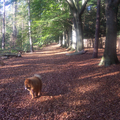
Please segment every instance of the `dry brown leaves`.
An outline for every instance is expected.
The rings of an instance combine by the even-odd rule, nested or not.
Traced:
[[[92,58],[92,52],[89,48],[87,53],[83,55],[66,56],[67,51],[55,44],[44,48],[43,50],[32,53],[34,54],[27,53],[29,54],[24,54],[22,58],[12,58],[4,61],[5,66],[0,66],[0,120],[45,120],[43,119],[50,120],[120,120],[120,65],[113,65],[109,67],[99,67],[98,64],[100,60],[104,50],[99,50],[99,58],[95,59]],[[24,88],[24,82],[25,78],[32,76],[37,73],[41,74],[43,82],[43,88],[42,97],[38,98],[32,100],[30,95]],[[120,59],[119,53],[118,58]]]

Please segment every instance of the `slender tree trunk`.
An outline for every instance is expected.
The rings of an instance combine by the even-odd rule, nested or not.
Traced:
[[[0,36],[2,39],[2,24],[0,26]],[[2,23],[2,19],[1,17],[0,20],[1,24]]]
[[[112,1],[110,0],[106,0],[106,35],[105,50],[103,56],[100,63],[99,64],[99,65],[103,65],[108,66],[112,64],[116,64],[119,63],[117,56],[116,49],[117,32],[117,17],[118,5],[120,4],[120,0],[116,0]]]
[[[63,38],[61,34],[60,37],[60,44],[62,48],[62,38]]]
[[[69,39],[68,30],[66,30],[66,46],[69,47]]]
[[[23,45],[23,37],[24,25],[24,21],[22,19],[22,36],[21,45],[21,49]]]
[[[28,13],[29,21],[28,19],[29,32],[29,37],[30,47],[30,51],[33,52],[33,45],[31,35],[31,24],[30,11],[30,0],[28,0]]]
[[[66,43],[65,38],[65,32],[63,32],[63,36],[62,45],[63,47],[67,47],[64,45],[66,45],[65,41]]]
[[[3,2],[3,21],[2,34],[2,49],[5,49],[5,0]]]
[[[93,54],[93,58],[97,58],[98,56],[98,49],[99,37],[100,23],[100,4],[101,0],[97,0],[97,9],[96,22],[96,27],[95,36],[94,49]]]
[[[59,35],[59,44],[61,47],[61,37]]]
[[[72,26],[69,26],[69,27],[68,31],[69,30],[68,32],[69,36],[68,34],[69,42],[69,47],[72,47]]]
[[[17,7],[17,2],[14,2],[13,5],[13,46],[15,46],[17,38],[17,33],[16,20]]]

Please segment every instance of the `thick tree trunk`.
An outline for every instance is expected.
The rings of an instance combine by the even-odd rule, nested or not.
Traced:
[[[97,58],[98,56],[98,47],[99,37],[100,23],[100,1],[102,0],[98,0],[97,3],[97,9],[96,22],[96,27],[95,36],[94,49],[93,54],[93,58]]]
[[[76,51],[78,52],[82,50],[83,50],[83,37],[82,24],[81,16],[79,16],[79,13],[74,13],[74,23],[76,34]]]
[[[106,36],[105,49],[104,54],[99,65],[103,65],[108,66],[112,64],[116,64],[119,63],[117,56],[116,50],[116,46],[117,32],[117,18],[118,4],[117,6],[115,1],[118,1],[116,0],[113,2],[110,1],[112,0],[106,0]],[[119,1],[118,3],[120,3]]]
[[[82,0],[83,4],[80,10],[79,5],[79,1],[70,0],[66,0],[69,6],[74,19],[74,21],[73,21],[76,33],[76,51],[78,52],[82,50],[83,50],[84,46],[83,48],[83,35],[82,26],[82,22],[81,17],[84,11],[88,0],[84,0],[86,1]]]
[[[76,30],[77,44],[77,49],[76,47],[77,51],[78,52],[84,49],[83,45],[83,41],[82,28],[82,24],[80,20],[77,24],[79,25],[77,27]]]

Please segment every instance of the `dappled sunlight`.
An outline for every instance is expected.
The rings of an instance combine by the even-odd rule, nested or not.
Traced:
[[[89,59],[91,60],[86,60],[79,63],[80,62],[77,62],[77,66],[83,67],[84,66],[89,66],[98,64],[98,61],[97,61],[93,59]]]
[[[72,101],[68,103],[70,107],[71,106],[76,106],[74,107],[84,105],[89,105],[90,103],[90,101],[88,100],[74,100],[76,101]]]
[[[96,73],[92,73],[87,75],[81,76],[80,75],[79,79],[84,79],[88,78],[95,79],[109,76],[113,76],[119,74],[120,74],[120,71],[115,71],[117,72],[107,73],[101,73],[103,72]]]
[[[58,52],[60,53],[55,53],[55,55],[66,54],[68,52]]]
[[[0,84],[3,85],[10,83],[14,82],[13,81],[13,79],[11,78],[7,79],[0,79]]]
[[[92,77],[94,78],[97,79],[95,78],[100,78],[109,76],[113,76],[119,74],[120,74],[120,71],[117,71],[115,72],[104,74],[98,76]]]
[[[119,88],[116,93],[117,93],[118,97],[120,97],[120,88]]]
[[[92,84],[88,84],[78,87],[74,88],[74,90],[77,94],[79,92],[85,94],[83,93],[90,92],[91,92],[95,90],[100,89],[98,88],[102,85],[99,83],[90,83]]]
[[[16,65],[8,65],[2,68],[12,67],[11,68],[24,66],[28,64],[18,64]]]
[[[68,52],[54,52],[48,51],[46,52],[40,52],[40,56],[39,54],[40,58],[42,56],[51,56],[55,55],[66,54]]]
[[[54,72],[54,70],[50,69],[52,70],[49,69],[47,70],[43,70],[39,73],[43,74],[41,73],[47,73]]]
[[[51,48],[56,48],[57,46],[57,48],[61,46],[58,44],[55,45],[51,45]]]
[[[0,92],[4,91],[4,88],[0,88]]]
[[[80,79],[92,78],[91,77],[93,78],[95,76],[97,76],[102,74],[104,73],[92,73],[87,75],[81,76],[78,78]]]

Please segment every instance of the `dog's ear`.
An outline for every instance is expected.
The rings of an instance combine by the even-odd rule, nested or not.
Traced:
[[[26,84],[30,84],[30,80],[31,81],[28,77],[25,81]]]
[[[33,84],[31,79],[28,79],[28,84],[31,86]]]

